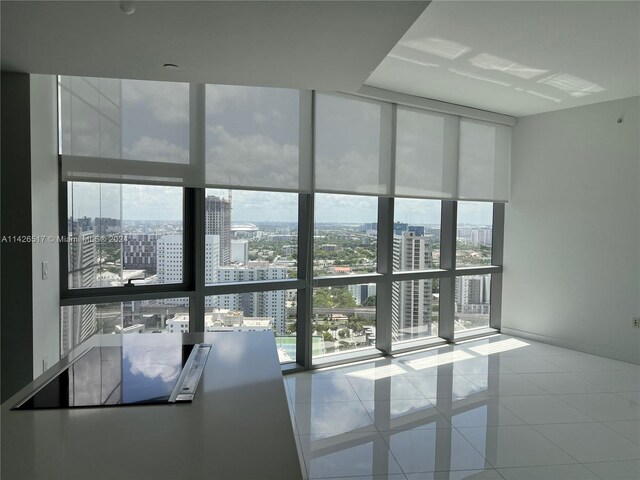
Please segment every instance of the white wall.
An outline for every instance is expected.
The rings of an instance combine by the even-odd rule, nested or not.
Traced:
[[[640,315],[640,129],[639,121],[640,96],[522,118],[514,129],[512,164],[511,200],[505,211],[504,273],[502,326],[505,333],[520,334],[600,355],[640,363],[640,329],[632,328],[632,317]],[[616,123],[621,114],[624,118],[623,123]]]
[[[30,107],[31,111],[31,135],[32,233],[34,237],[58,236],[58,201],[57,110],[56,77],[48,75],[30,75],[31,91]],[[59,244],[46,239],[44,242],[36,242],[32,243],[33,295],[33,371],[34,378],[43,372],[45,358],[49,367],[56,363],[59,357]],[[48,261],[48,279],[42,280],[42,261]]]

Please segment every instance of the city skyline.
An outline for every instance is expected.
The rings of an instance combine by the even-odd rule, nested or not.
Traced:
[[[182,188],[178,187],[70,182],[69,195],[69,216],[76,218],[89,217],[120,218],[124,221],[177,221],[182,220]],[[290,192],[266,192],[234,189],[232,193],[231,222],[297,222],[298,207],[297,194]],[[333,223],[356,224],[377,222],[377,197],[318,193],[316,197],[316,223]],[[421,225],[440,224],[440,201],[404,198],[396,198],[395,221]],[[485,202],[460,202],[458,222],[474,225],[492,225],[492,204]],[[228,190],[218,189],[206,189],[207,196],[214,195],[223,198],[228,198]]]

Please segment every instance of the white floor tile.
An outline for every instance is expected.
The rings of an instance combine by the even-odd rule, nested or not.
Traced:
[[[386,443],[378,432],[368,433],[346,433],[335,436],[328,437],[309,435],[301,435],[300,439],[309,477],[311,479],[319,478],[402,474],[402,470],[391,454]]]
[[[535,466],[578,463],[572,458],[530,426],[526,425],[519,426],[507,426],[476,428],[460,428],[459,430],[466,439],[479,451],[484,455],[490,465],[498,469],[508,467]]]
[[[537,395],[535,396],[519,396],[499,397],[499,403],[507,408],[524,421],[529,424],[564,423],[593,421],[594,420],[576,408],[564,402],[556,396],[546,395]]]
[[[522,378],[538,386],[552,394],[588,393],[596,393],[606,391],[603,387],[597,385],[571,373],[537,373],[535,374],[521,374]]]
[[[540,358],[533,361],[527,358],[513,357],[506,357],[501,360],[501,364],[514,373],[536,373],[559,372],[563,372],[563,369]]]
[[[500,335],[494,337],[350,365],[285,376],[287,398],[298,441],[299,454],[305,479],[362,480],[508,480],[525,479],[564,480],[640,480],[640,367],[536,342]]]
[[[308,403],[325,402],[348,401],[358,401],[359,399],[350,382],[345,378],[337,378],[295,377],[287,380],[290,396],[293,403]]]
[[[454,366],[454,372],[466,375],[489,375],[512,374],[514,373],[503,365],[500,358],[481,357],[455,363]]]
[[[407,480],[503,480],[503,478],[495,469],[487,469],[485,470],[468,470],[460,471],[438,472],[433,472],[409,474],[406,475]]]
[[[518,374],[506,374],[504,375],[465,375],[466,378],[479,387],[480,391],[485,393],[490,396],[533,395],[546,395],[549,393],[539,386],[532,383]]]
[[[405,474],[412,473],[457,470],[482,470],[492,466],[486,464],[484,458],[456,430],[442,429],[416,429],[396,432],[383,432],[383,437],[388,444],[394,456]]]
[[[640,405],[637,405],[612,393],[596,393],[592,394],[573,394],[557,396],[559,398],[583,412],[590,417],[599,421],[611,421],[640,419]]]
[[[603,424],[607,426],[623,436],[633,441],[638,444],[640,444],[640,420],[625,420],[627,421],[603,422]]]
[[[601,480],[638,480],[640,477],[640,461],[634,461],[607,462],[595,463],[586,463],[585,466],[596,474]]]
[[[362,401],[363,405],[376,425],[377,429],[382,431],[391,430],[443,428],[451,428],[449,421],[438,411],[432,403],[424,399],[381,401]]]
[[[626,371],[602,372],[587,372],[578,374],[580,377],[605,389],[611,392],[640,392],[640,367],[638,367],[638,372]]]
[[[628,363],[593,355],[584,354],[578,355],[550,357],[546,360],[568,372],[594,372],[637,371],[639,366]]]
[[[356,402],[332,402],[305,404],[300,404],[296,405],[295,417],[298,429],[298,433],[302,435],[332,435],[349,432],[356,430],[361,431],[375,431],[377,430],[370,417],[360,401]]]
[[[523,467],[499,469],[499,472],[505,480],[600,480],[595,474],[580,464],[575,464],[571,465],[544,466],[532,467]]]
[[[534,427],[547,438],[578,461],[582,463],[592,461],[610,461],[640,459],[640,449],[637,445],[600,423],[580,423],[576,424],[538,425]]]
[[[467,409],[459,413],[453,404],[450,408],[436,407],[454,427],[460,428],[471,427],[480,427],[506,425],[520,425],[525,423],[521,419],[506,408],[499,404],[495,398],[489,398],[480,405],[474,408]]]
[[[639,405],[640,405],[640,392],[623,392],[621,393],[616,393],[616,395],[634,404]]]
[[[371,380],[360,378],[347,376],[348,379],[360,400],[365,401],[397,400],[418,399],[425,399],[424,395],[417,389],[411,381],[404,377],[395,377],[383,378],[376,380]]]
[[[447,398],[456,400],[465,398],[477,394],[486,396],[482,389],[464,377],[457,375],[443,378],[435,376],[412,376],[408,378],[420,392],[428,399]]]

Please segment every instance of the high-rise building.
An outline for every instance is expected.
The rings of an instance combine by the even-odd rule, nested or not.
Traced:
[[[360,306],[367,298],[376,295],[376,283],[369,283],[367,284],[348,285],[348,289],[354,297],[356,304]]]
[[[120,233],[121,229],[121,220],[119,219],[103,217],[96,217],[94,220],[94,230],[97,235],[102,236],[112,234],[116,234]]]
[[[215,196],[211,195],[206,197],[205,216],[206,221],[205,230],[206,235],[217,235],[220,239],[220,250],[219,265],[223,266],[228,265],[231,261],[231,204],[228,200]]]
[[[406,230],[413,233],[417,236],[424,236],[425,234],[425,228],[424,226],[416,225],[408,225]]]
[[[490,275],[474,275],[472,276],[462,276],[456,277],[455,297],[456,313],[469,314],[489,314],[490,308]]]
[[[205,307],[209,307],[243,311],[245,316],[258,317],[269,317],[273,319],[273,324],[276,334],[283,335],[286,331],[286,307],[284,290],[219,295],[206,298]],[[257,267],[253,266],[243,267],[222,267],[216,270],[214,283],[244,282],[282,280],[287,278],[287,268],[283,267],[263,266]]]
[[[183,268],[183,239],[182,235],[165,235],[157,239],[157,278],[159,283],[178,283],[182,282]],[[220,248],[219,239],[219,235],[205,235],[205,283],[210,284],[216,281],[219,262]],[[188,305],[188,298],[170,298],[162,301],[166,304],[175,305]]]
[[[431,335],[432,331],[431,312],[432,280],[423,279],[392,283],[392,333],[394,341],[398,341]],[[425,270],[432,267],[432,241],[430,236],[422,236],[410,231],[405,231],[400,235],[394,235],[394,270],[399,271]]]
[[[247,263],[249,259],[249,254],[248,241],[244,240],[233,240],[231,243],[231,261],[235,263]]]
[[[152,275],[156,273],[157,269],[157,245],[158,235],[154,234],[125,234],[123,237],[122,256],[123,262],[123,269],[138,270],[145,270],[148,275]]]
[[[68,258],[69,286],[73,288],[91,288],[96,286],[97,276],[97,254],[94,231],[84,229],[78,225],[69,243]],[[97,332],[96,312],[96,306],[92,304],[70,306],[62,309],[61,320],[61,354],[66,354],[69,350]]]

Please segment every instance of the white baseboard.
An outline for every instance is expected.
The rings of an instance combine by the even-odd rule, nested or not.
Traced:
[[[617,351],[606,348],[599,347],[566,340],[517,329],[502,326],[499,331],[504,334],[520,337],[553,345],[595,355],[635,364],[640,364],[640,352],[637,354],[627,352]]]

